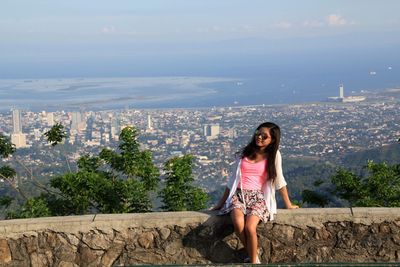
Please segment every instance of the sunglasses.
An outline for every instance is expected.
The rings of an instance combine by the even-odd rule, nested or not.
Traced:
[[[264,141],[272,137],[270,137],[270,136],[264,133],[262,133],[258,131],[255,132],[255,137],[258,138],[262,137],[261,138],[263,142]]]

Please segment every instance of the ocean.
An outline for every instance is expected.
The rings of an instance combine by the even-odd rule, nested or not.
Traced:
[[[208,76],[197,77],[187,76],[147,77],[112,77],[41,79],[0,79],[0,110],[5,111],[16,108],[35,110],[79,109],[84,108],[90,110],[128,108],[184,108],[221,106],[273,104],[294,104],[321,101],[326,100],[330,96],[336,96],[340,93],[338,88],[340,84],[344,85],[345,95],[359,95],[367,91],[383,90],[389,88],[400,88],[400,68],[396,66],[382,65],[375,68],[359,68],[352,71],[350,67],[319,71],[317,66],[306,66],[302,68],[294,67],[285,69],[269,69],[262,73],[253,73],[249,72],[242,76],[222,76],[216,77]]]

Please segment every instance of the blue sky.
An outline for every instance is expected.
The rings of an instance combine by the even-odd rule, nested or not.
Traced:
[[[341,1],[283,1],[193,0],[143,0],[139,1],[127,0],[110,1],[98,0],[72,0],[64,1],[46,0],[2,0],[0,11],[0,78],[84,76],[130,76],[177,75],[239,75],[242,61],[248,67],[258,68],[257,61],[288,61],[292,59],[300,61],[307,57],[320,58],[322,54],[328,60],[339,55],[355,55],[363,61],[367,55],[373,61],[386,61],[395,55],[400,44],[400,0],[373,1],[363,0]],[[380,59],[373,51],[378,51],[386,58]]]

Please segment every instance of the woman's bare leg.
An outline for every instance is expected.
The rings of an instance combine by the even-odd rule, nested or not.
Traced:
[[[231,217],[236,235],[238,236],[244,247],[247,252],[247,248],[246,239],[244,228],[245,228],[245,217],[243,213],[240,209],[236,209],[236,208],[231,211]]]
[[[245,228],[245,232],[247,244],[247,250],[249,254],[251,262],[252,263],[257,263],[257,249],[258,245],[257,232],[256,233],[257,226],[260,220],[260,218],[254,215],[251,215],[246,217]]]

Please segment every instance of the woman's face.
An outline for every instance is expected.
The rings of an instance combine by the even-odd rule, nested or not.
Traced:
[[[255,142],[257,146],[261,149],[264,149],[268,147],[268,145],[270,145],[272,141],[272,138],[270,133],[270,129],[265,127],[263,127],[256,131],[255,138]]]

